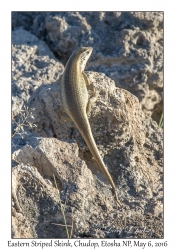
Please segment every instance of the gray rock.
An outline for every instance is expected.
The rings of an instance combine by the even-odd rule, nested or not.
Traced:
[[[90,83],[94,85],[99,92],[99,97],[91,112],[89,119],[94,137],[100,153],[114,180],[118,194],[123,205],[119,210],[116,204],[109,184],[99,170],[91,154],[74,124],[69,121],[64,121],[61,110],[59,87],[59,77],[63,70],[63,65],[57,61],[47,45],[30,33],[22,29],[15,29],[13,33],[12,62],[12,71],[13,84],[12,88],[13,102],[12,108],[14,121],[19,122],[21,115],[21,108],[25,103],[30,113],[21,129],[13,136],[13,153],[12,157],[14,165],[12,171],[12,238],[66,238],[67,234],[64,225],[64,217],[61,210],[60,199],[62,204],[66,204],[64,212],[68,225],[73,226],[73,238],[163,238],[163,132],[151,118],[143,113],[138,99],[128,91],[117,87],[114,81],[102,73],[86,71]],[[151,29],[154,29],[154,21],[147,20],[142,22]],[[20,139],[20,132],[24,132],[24,138]],[[53,175],[56,177],[57,188],[54,180]],[[117,13],[116,18],[120,17],[121,13]],[[92,15],[98,14],[88,13]]]
[[[154,120],[159,121],[163,108],[163,12],[46,12],[37,12],[34,14],[29,12],[25,14],[23,13],[15,13],[14,22],[15,28],[22,26],[32,31],[38,37],[44,40],[59,59],[65,64],[67,60],[74,50],[81,46],[92,46],[94,50],[86,69],[104,73],[109,77],[114,80],[117,86],[127,89],[132,93],[137,96],[145,113],[151,116]],[[27,28],[27,20],[30,20],[31,26]]]
[[[163,188],[162,180],[163,176],[162,151],[162,129],[142,112],[137,98],[127,91],[116,87],[114,82],[101,73],[87,72],[89,80],[101,94],[91,112],[90,121],[91,127],[100,152],[116,184],[118,195],[123,204],[122,208],[118,209],[109,184],[101,173],[79,133],[72,122],[63,122],[61,115],[59,97],[59,83],[41,86],[37,90],[34,98],[30,100],[30,106],[33,110],[30,122],[37,124],[33,130],[34,136],[26,141],[26,145],[13,153],[13,159],[20,164],[13,169],[13,183],[14,189],[13,193],[14,209],[16,213],[14,217],[14,238],[21,236],[21,226],[16,225],[20,206],[22,215],[29,226],[31,237],[49,237],[57,238],[58,234],[62,237],[66,237],[65,228],[59,227],[53,235],[53,223],[64,224],[63,217],[60,210],[59,199],[51,197],[49,193],[55,193],[53,173],[57,179],[59,192],[63,203],[67,200],[65,213],[71,226],[73,217],[73,237],[91,237],[95,238],[108,237],[134,238],[143,237],[162,237],[163,229]],[[25,190],[30,193],[30,205],[35,222],[34,226],[27,206],[29,197]],[[50,202],[46,205],[42,200],[45,194]],[[36,174],[39,176],[33,189],[33,184]],[[157,222],[150,227],[148,226],[153,219]],[[39,232],[33,228],[40,228]],[[30,174],[30,178],[24,177]],[[42,218],[40,222],[37,217]]]
[[[35,36],[28,32],[22,29],[12,31],[12,119],[18,116],[19,112],[24,104],[29,100],[30,96],[34,94],[35,90],[42,84],[48,84],[52,82],[57,80],[61,74],[63,70],[63,66],[54,56],[45,42],[41,41]]]
[[[30,28],[31,28],[33,24],[33,20],[38,12],[19,12],[13,11],[12,14],[12,30],[15,30],[19,28],[20,27],[26,30],[30,30]]]

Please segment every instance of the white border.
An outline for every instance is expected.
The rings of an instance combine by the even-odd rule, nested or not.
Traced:
[[[173,112],[175,108],[175,83],[174,78],[175,68],[174,64],[175,46],[175,41],[174,28],[175,22],[174,1],[170,0],[162,2],[157,0],[137,1],[132,0],[119,1],[115,0],[106,2],[90,0],[86,1],[67,0],[61,1],[55,1],[51,0],[47,1],[36,0],[24,1],[15,0],[13,1],[1,1],[0,29],[1,33],[0,40],[1,59],[0,76],[1,87],[0,96],[1,121],[0,125],[1,137],[1,163],[0,186],[1,201],[0,210],[0,244],[2,249],[7,249],[7,240],[11,240],[11,199],[11,151],[10,147],[11,139],[11,11],[51,11],[56,10],[61,11],[65,10],[74,11],[82,10],[80,11],[112,11],[164,11],[164,25],[165,23],[164,38],[165,43],[164,52],[164,61],[165,65],[164,70],[164,86],[165,114],[164,129],[165,133],[164,142],[165,149],[164,152],[165,188],[164,206],[165,210],[164,239],[158,241],[168,241],[168,247],[165,249],[174,249],[174,241],[175,211],[174,201],[175,183],[175,163],[174,159],[175,149],[174,143],[175,139],[175,121],[175,112]],[[30,250],[35,248],[26,248]]]

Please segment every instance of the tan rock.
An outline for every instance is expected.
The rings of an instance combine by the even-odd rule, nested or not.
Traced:
[[[105,223],[110,221],[117,225],[110,216],[115,213],[117,217],[123,216],[120,220],[126,219],[132,222],[132,218],[139,215],[141,219],[142,224],[146,225],[147,221],[143,222],[146,213],[150,212],[153,217],[157,217],[162,214],[163,194],[159,195],[162,188],[162,129],[142,112],[137,98],[127,91],[116,87],[114,82],[103,74],[92,72],[87,72],[89,80],[96,88],[99,92],[99,96],[97,101],[93,108],[89,118],[93,134],[100,152],[115,182],[119,197],[123,204],[122,208],[118,209],[114,200],[109,183],[105,179],[102,173],[98,172],[98,167],[92,157],[80,134],[72,122],[64,122],[61,118],[61,107],[59,99],[59,84],[55,83],[48,86],[42,86],[37,89],[35,96],[30,102],[30,108],[33,109],[31,123],[36,123],[36,128],[34,128],[35,135],[26,141],[26,145],[13,153],[13,159],[22,165],[17,166],[13,171],[20,169],[17,180],[13,185],[22,187],[21,179],[26,175],[31,176],[25,182],[28,190],[31,194],[30,198],[24,193],[25,201],[24,205],[18,191],[18,202],[26,219],[31,227],[31,218],[28,217],[28,208],[27,203],[36,204],[29,207],[40,216],[43,208],[45,212],[42,218],[47,218],[47,223],[44,222],[44,228],[48,222],[61,224],[65,221],[59,221],[62,216],[60,209],[59,200],[51,195],[56,192],[53,176],[53,173],[57,179],[58,185],[62,201],[67,200],[66,213],[70,224],[73,216],[74,226],[74,237],[84,234],[93,234],[100,238],[102,232],[98,234],[93,228],[97,221]],[[32,231],[32,237],[45,237],[45,234],[40,230],[37,232]],[[58,236],[52,226],[49,226],[49,232],[54,238]],[[38,203],[38,200],[43,200],[46,195],[51,204]],[[60,226],[58,230],[61,235],[66,237],[65,228]],[[37,226],[41,228],[41,222],[36,219],[36,215],[34,215]],[[55,206],[59,210],[56,214],[52,212]],[[159,205],[151,205],[154,199],[154,204],[158,200]],[[146,234],[151,236],[151,228]],[[34,185],[32,180],[36,179],[35,175],[38,175]],[[120,230],[125,234],[124,227]],[[110,223],[105,225],[110,227]],[[134,234],[134,228],[132,234],[134,238]]]

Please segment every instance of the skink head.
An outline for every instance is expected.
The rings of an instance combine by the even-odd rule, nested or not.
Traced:
[[[91,47],[82,47],[76,51],[75,54],[78,58],[80,67],[82,72],[83,71],[84,71],[86,64],[92,52],[93,48]]]

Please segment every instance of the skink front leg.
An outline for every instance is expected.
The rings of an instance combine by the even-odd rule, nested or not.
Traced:
[[[92,107],[95,103],[98,97],[99,93],[98,90],[97,92],[94,86],[91,92],[92,93],[90,98],[89,98],[86,110],[87,116],[91,111]]]

